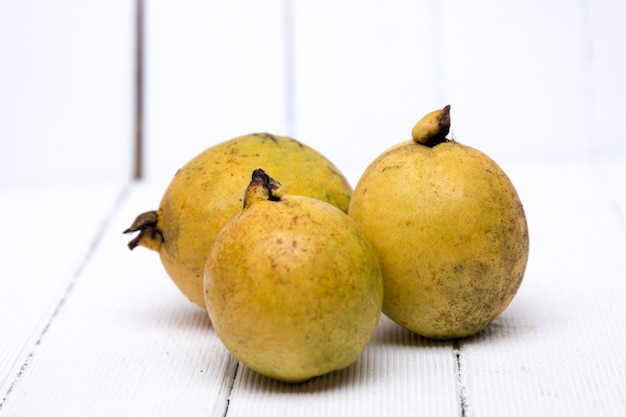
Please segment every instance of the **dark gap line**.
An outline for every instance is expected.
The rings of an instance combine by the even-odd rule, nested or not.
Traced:
[[[227,417],[227,416],[229,409],[232,392],[234,388],[235,382],[236,381],[239,369],[239,361],[236,360],[236,365],[235,370],[230,388],[227,397],[225,410],[223,416],[223,417]]]
[[[460,343],[459,339],[454,339],[453,344],[453,350],[455,355],[456,363],[457,384],[458,388],[460,406],[461,410],[461,417],[466,417],[467,404],[466,397],[465,387],[464,387],[462,371],[461,362],[461,352]]]
[[[143,100],[144,84],[144,61],[143,57],[144,45],[144,7],[143,0],[136,0],[135,21],[135,69],[134,104],[134,151],[133,174],[133,179],[138,180],[142,179],[144,175],[143,159],[144,147],[143,127],[144,105]]]
[[[286,135],[292,137],[296,135],[295,128],[295,68],[294,23],[293,21],[294,17],[292,0],[283,0],[283,11],[284,61],[284,87]]]

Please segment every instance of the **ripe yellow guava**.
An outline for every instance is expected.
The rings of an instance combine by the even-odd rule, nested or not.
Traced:
[[[210,147],[192,159],[177,172],[164,193],[158,210],[145,212],[138,216],[126,233],[140,232],[129,244],[130,249],[141,246],[157,251],[166,271],[181,292],[197,305],[204,307],[203,280],[203,270],[211,243],[223,227],[241,211],[244,191],[249,182],[250,172],[262,166],[276,174],[293,193],[323,200],[346,212],[352,192],[352,188],[341,172],[324,156],[310,147],[291,138],[264,133],[256,133],[235,138]]]
[[[255,171],[247,191],[244,210],[224,227],[213,243],[206,262],[205,291],[207,309],[216,333],[230,352],[245,365],[263,375],[289,382],[301,382],[351,365],[360,355],[370,341],[380,316],[383,298],[382,278],[375,252],[353,220],[345,213],[328,203],[312,198],[285,194],[280,185],[260,169]]]
[[[528,259],[529,243],[527,222],[521,201],[511,181],[500,167],[484,153],[455,141],[446,139],[450,126],[449,105],[442,110],[431,112],[415,125],[412,140],[400,143],[385,151],[368,166],[355,188],[349,207],[349,215],[354,218],[376,250],[383,274],[384,290],[383,313],[403,327],[428,338],[445,339],[469,336],[481,330],[506,308],[516,293],[522,281]]]

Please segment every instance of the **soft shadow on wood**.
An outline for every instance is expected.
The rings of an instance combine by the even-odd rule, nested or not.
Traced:
[[[261,375],[241,364],[240,363],[238,371],[238,380],[237,389],[252,393],[264,395],[309,395],[315,393],[321,393],[340,389],[354,383],[349,374],[354,371],[354,365],[342,370],[335,371],[331,373],[317,377],[301,383],[289,383],[280,381]]]
[[[389,354],[397,355],[406,349],[412,355],[423,355],[426,351],[430,352],[434,349],[441,349],[453,353],[453,342],[431,340],[413,333],[399,326],[383,315],[368,346],[359,358],[349,367],[300,383],[292,384],[279,381],[263,376],[240,364],[235,388],[251,394],[268,395],[308,395],[334,391],[353,390],[375,385],[381,381],[393,376],[389,370],[383,369]],[[396,357],[402,357],[403,353]]]
[[[397,348],[405,347],[411,349],[438,348],[451,348],[452,344],[451,340],[435,340],[427,338],[412,332],[402,327],[391,320],[384,315],[382,315],[377,329],[372,340],[371,344],[378,345],[391,345]]]
[[[334,371],[328,374],[316,377],[301,383],[289,383],[276,380],[262,375],[254,371],[242,364],[239,364],[236,386],[236,390],[258,395],[283,395],[292,396],[318,394],[326,392],[337,391],[348,389],[355,389],[355,384],[366,383],[367,375],[362,375],[365,368],[361,362],[365,361],[365,351],[352,365],[344,369]],[[370,349],[369,345],[365,350]]]
[[[562,313],[555,309],[554,305],[544,299],[545,295],[541,294],[524,293],[524,287],[509,306],[485,328],[475,335],[458,340],[460,346],[466,343],[478,344],[483,343],[500,343],[504,341],[512,341],[521,338],[526,338],[531,335],[540,331],[540,327],[547,325],[548,321],[542,322],[541,317],[550,317],[549,324],[554,325],[560,321]]]
[[[162,326],[172,327],[179,329],[195,329],[200,330],[204,329],[212,331],[211,321],[206,310],[181,297],[175,297],[179,294],[175,294],[172,296],[164,297],[160,300],[155,299],[154,302],[143,304],[147,306],[139,315],[146,324],[150,323],[156,326],[164,327]]]
[[[506,313],[495,319],[485,328],[478,333],[472,336],[457,340],[461,346],[466,343],[470,343],[474,344],[481,343],[491,343],[500,342],[504,339],[510,340],[515,339],[536,331],[536,326],[523,320],[520,316],[508,315]]]

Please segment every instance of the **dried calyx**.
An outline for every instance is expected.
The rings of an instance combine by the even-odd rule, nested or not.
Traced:
[[[149,211],[141,214],[136,218],[130,227],[123,232],[124,234],[139,232],[137,236],[128,243],[128,247],[132,250],[138,246],[143,246],[158,251],[163,240],[162,233],[157,227],[158,221],[158,211]]]
[[[277,181],[268,175],[264,170],[259,168],[253,171],[251,180],[244,194],[244,209],[250,205],[257,201],[280,201],[282,196],[284,194],[282,185]]]

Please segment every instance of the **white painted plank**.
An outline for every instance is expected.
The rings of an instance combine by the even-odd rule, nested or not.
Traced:
[[[161,196],[161,188],[139,185],[113,219],[70,291],[1,410],[7,415],[121,415],[185,413],[189,415],[222,414],[228,405],[228,415],[344,415],[406,415],[458,415],[461,408],[455,370],[455,355],[450,342],[430,342],[402,330],[383,318],[373,341],[358,362],[346,370],[299,385],[282,384],[260,377],[234,361],[215,336],[203,311],[185,300],[166,276],[155,253],[140,249],[131,253],[124,247],[128,237],[120,234],[135,214],[146,209]],[[590,415],[611,416],[624,409],[619,382],[625,371],[617,358],[624,352],[619,329],[625,329],[623,273],[626,269],[622,256],[626,247],[626,236],[603,188],[597,186],[599,176],[589,163],[561,163],[504,166],[516,184],[526,207],[531,229],[531,260],[526,278],[516,299],[504,315],[479,336],[462,341],[460,351],[465,415]],[[237,377],[229,396],[236,367]]]
[[[101,226],[121,193],[121,186],[101,184],[97,186],[89,185],[25,187],[19,186],[0,186],[0,217],[3,221],[0,245],[0,262],[3,266],[3,276],[0,282],[0,330],[2,350],[0,356],[0,405],[5,397],[48,325],[58,305],[63,302],[68,288],[88,256]]]
[[[256,415],[261,416],[379,416],[383,415],[394,416],[408,415],[415,416],[452,416],[461,414],[457,382],[456,359],[451,342],[431,341],[406,331],[382,315],[379,325],[371,342],[358,360],[349,368],[314,379],[303,384],[288,384],[265,378],[240,364],[231,396],[227,415],[232,417]]]
[[[583,6],[585,2],[569,2],[565,0],[539,0],[507,2],[446,0],[441,2],[442,12],[443,77],[444,95],[452,106],[453,131],[458,140],[486,152],[498,161],[520,158],[557,158],[587,156],[596,145],[588,141],[593,109],[588,101],[591,80],[589,76],[587,11]],[[619,41],[615,39],[609,42],[609,48],[619,48]]]
[[[101,2],[27,0],[18,2],[0,1],[0,130],[2,148],[0,155],[0,184],[20,182],[33,184],[45,181],[124,181],[130,178],[133,129],[134,2],[121,0]]]
[[[592,83],[587,99],[593,104],[593,123],[589,138],[596,149],[596,153],[606,157],[617,154],[626,155],[626,134],[622,128],[623,118],[626,113],[626,81],[623,76],[626,72],[626,50],[623,46],[623,39],[626,39],[626,28],[624,24],[626,20],[626,3],[613,0],[588,1],[589,46],[586,51],[587,59],[590,63],[590,76]]]
[[[349,178],[354,185],[367,165],[381,152],[396,143],[409,138],[414,124],[426,113],[447,104],[442,101],[440,42],[438,3],[434,2],[330,0],[315,1],[293,0],[294,74],[294,131],[297,138],[312,145],[332,160]]]
[[[201,151],[214,144],[240,135],[267,130],[276,134],[286,134],[284,35],[283,2],[279,0],[255,1],[251,0],[213,1],[188,0],[175,2],[158,0],[146,2],[145,11],[145,107],[144,130],[146,142],[146,174],[148,178],[171,178],[182,165]]]
[[[622,385],[626,367],[620,359],[625,352],[623,333],[626,328],[626,285],[623,280],[626,269],[626,229],[606,191],[600,184],[601,178],[589,163],[551,163],[533,164],[533,168],[517,172],[518,186],[527,210],[530,232],[531,250],[527,274],[517,297],[501,318],[480,335],[463,341],[460,348],[463,391],[468,416],[570,416],[574,415],[621,416],[626,408]],[[621,160],[620,178],[624,178],[626,161]]]
[[[432,411],[448,415],[458,413],[458,399],[454,356],[450,342],[432,342],[413,335],[383,318],[372,343],[355,365],[346,370],[299,385],[281,384],[259,376],[240,365],[237,380],[228,400],[237,365],[212,330],[205,312],[186,300],[168,279],[158,260],[158,255],[141,248],[130,253],[125,246],[127,238],[120,233],[134,216],[160,197],[160,187],[134,187],[130,198],[110,221],[87,264],[82,269],[59,311],[52,319],[48,330],[32,354],[25,372],[17,379],[2,408],[3,415],[78,415],[119,416],[143,414],[158,415],[223,415],[229,400],[228,415],[272,415],[295,412],[299,415],[341,412],[363,415],[400,410],[409,406],[419,415],[432,415]],[[413,405],[416,397],[432,399]]]
[[[594,173],[598,179],[597,185],[607,199],[607,200],[622,221],[623,228],[626,233],[626,183],[624,180],[624,172],[626,163],[623,157],[615,156],[610,158],[602,158],[593,161]]]
[[[51,320],[48,330],[34,350],[25,371],[17,381],[2,408],[3,416],[23,415],[40,416],[58,415],[69,416],[92,415],[103,416],[170,415],[222,415],[236,366],[211,329],[207,313],[190,302],[179,293],[162,268],[157,254],[141,248],[131,253],[125,245],[129,237],[121,234],[140,210],[160,196],[160,189],[134,187],[130,197],[110,220],[88,263],[82,268],[58,313]]]

